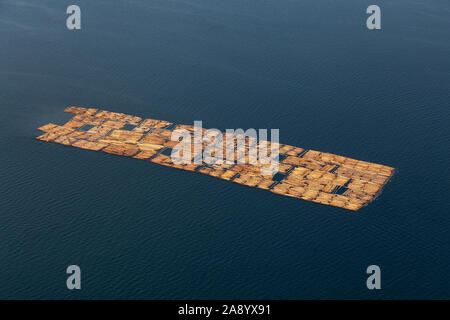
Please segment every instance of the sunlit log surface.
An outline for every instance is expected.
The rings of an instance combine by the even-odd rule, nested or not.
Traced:
[[[279,143],[280,162],[277,177],[263,173],[268,164],[208,164],[202,163],[174,164],[169,152],[180,142],[170,140],[174,129],[184,129],[192,133],[195,127],[188,125],[175,125],[171,122],[144,118],[92,108],[70,107],[64,111],[75,114],[67,123],[61,126],[50,123],[38,128],[45,133],[37,138],[38,140],[63,144],[88,150],[101,151],[111,154],[130,157],[185,170],[198,172],[240,184],[267,190],[282,195],[352,210],[357,210],[371,202],[380,192],[394,172],[394,168],[386,166],[313,150],[309,150]],[[236,160],[242,157],[249,159],[248,153],[240,154],[235,150],[235,146],[231,149],[224,144],[224,153],[231,150]],[[192,145],[192,150],[203,151],[209,144],[204,141],[199,149]],[[247,151],[250,143],[246,138],[245,143]],[[192,159],[199,155],[192,152]]]

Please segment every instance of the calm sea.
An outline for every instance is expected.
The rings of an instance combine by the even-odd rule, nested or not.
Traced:
[[[73,1],[49,0],[1,0],[0,11],[0,298],[93,298],[206,299],[391,298],[450,298],[449,254],[450,124],[450,3],[446,0],[409,0],[375,1],[382,9],[382,31],[369,31],[366,27],[366,9],[373,0],[290,0],[168,0],[75,1],[81,7],[82,30],[69,32],[66,27],[66,9]],[[311,203],[141,161],[36,141],[37,127],[48,122],[63,123],[71,116],[62,112],[67,105],[99,107],[114,111],[188,124],[200,119],[207,128],[280,128],[280,142],[397,167],[396,174],[376,201],[356,212]],[[69,291],[66,287],[66,267],[72,263],[82,267],[82,291]],[[382,291],[366,289],[366,267],[373,264],[381,266]]]

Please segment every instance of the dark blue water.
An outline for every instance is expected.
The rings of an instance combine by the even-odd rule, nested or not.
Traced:
[[[449,176],[450,138],[450,3],[445,0],[422,1],[416,0],[375,1],[382,8],[382,31],[370,31],[365,27],[366,9],[374,1],[358,0],[333,1],[241,0],[75,1],[82,9],[82,31],[66,30],[66,9],[73,1],[4,0],[0,2],[0,178],[0,298],[212,298],[289,298],[450,298]],[[140,161],[36,141],[37,127],[48,122],[63,123],[71,116],[62,112],[67,105],[99,107],[119,112],[188,124],[203,119],[204,126],[219,128],[280,128],[280,142],[397,167],[397,173],[377,200],[356,213],[285,197],[208,177]],[[66,290],[66,266],[77,263],[82,269],[82,291]],[[367,290],[365,269],[373,263],[382,267],[382,291]]]

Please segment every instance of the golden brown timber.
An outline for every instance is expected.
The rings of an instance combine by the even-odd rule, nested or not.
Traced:
[[[167,166],[201,173],[249,186],[268,190],[274,193],[356,211],[373,200],[393,174],[395,168],[322,152],[282,144],[278,144],[280,155],[279,171],[282,175],[281,181],[275,181],[271,175],[263,175],[260,170],[264,165],[252,164],[174,164],[170,156],[164,154],[167,149],[171,150],[179,141],[171,141],[172,132],[178,128],[193,132],[194,127],[189,125],[175,125],[171,122],[149,119],[91,108],[72,107],[68,107],[65,112],[76,114],[67,123],[61,126],[50,123],[39,128],[44,134],[36,138],[43,141],[49,141],[80,148],[141,159]],[[248,154],[235,153],[235,158],[248,157]],[[131,131],[125,129],[128,124],[134,126]],[[88,130],[83,130],[87,125],[93,126]],[[200,152],[207,146],[203,142]],[[246,139],[246,148],[250,144]]]

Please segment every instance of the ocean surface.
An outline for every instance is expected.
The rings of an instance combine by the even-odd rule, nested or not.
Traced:
[[[382,30],[371,31],[366,28],[366,9],[374,1],[358,0],[333,1],[329,0],[167,0],[75,1],[81,7],[81,30],[71,31],[66,28],[66,9],[73,1],[49,0],[0,0],[0,299],[45,299],[381,299],[450,298],[450,167],[450,2],[446,0],[409,0],[375,1],[381,7]],[[396,167],[396,173],[377,200],[357,212],[324,206],[142,161],[36,141],[37,127],[49,122],[62,124],[72,115],[62,112],[69,105],[104,108],[108,110],[186,124],[201,119],[205,128],[280,128],[280,142]],[[66,267],[72,264],[81,266],[82,289],[71,291],[66,288]],[[366,268],[373,263],[381,268],[381,290],[366,289]]]

